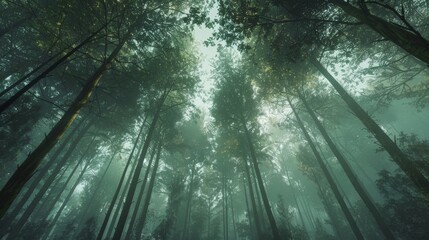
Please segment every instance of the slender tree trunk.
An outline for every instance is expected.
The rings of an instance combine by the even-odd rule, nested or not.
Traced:
[[[128,168],[130,166],[134,152],[138,144],[141,135],[143,131],[146,120],[146,116],[140,128],[140,129],[131,152],[125,166],[117,187],[111,201],[108,209],[104,218],[103,222],[97,235],[97,240],[101,240],[103,238],[104,232],[106,228],[117,199],[120,193],[124,179],[125,179]],[[118,209],[121,205],[120,201],[117,206]],[[124,191],[122,192],[125,192],[127,183],[124,187]],[[133,178],[132,177],[132,174],[131,173],[129,179]],[[112,218],[112,222],[114,222],[115,218]],[[105,237],[107,238],[110,236],[108,235]]]
[[[402,27],[396,24],[388,22],[387,21],[362,10],[361,10],[342,0],[330,0],[330,2],[336,5],[341,8],[344,12],[360,21],[365,24],[384,37],[403,49],[410,54],[424,62],[428,65],[429,63],[429,41],[423,38],[419,33],[413,32]]]
[[[11,32],[17,28],[21,26],[26,22],[33,18],[35,16],[30,14],[26,16],[11,24],[2,29],[0,29],[0,38],[1,38],[5,35]]]
[[[264,214],[264,209],[262,201],[262,199],[260,191],[255,191],[255,196],[259,213],[261,213],[260,216],[261,222],[261,226],[264,231],[268,229],[267,223]],[[254,168],[250,167],[251,178],[253,183],[255,187],[255,189],[259,189],[258,183],[256,175]]]
[[[22,228],[33,212],[36,207],[40,202],[43,197],[57,176],[61,169],[70,157],[77,146],[79,142],[84,136],[84,135],[92,125],[92,121],[85,126],[85,127],[71,144],[68,150],[57,164],[50,174],[29,205],[21,216],[18,220],[16,224],[12,225],[11,232],[19,232]]]
[[[312,64],[320,71],[336,90],[356,116],[365,126],[378,141],[381,145],[404,172],[409,177],[429,202],[429,182],[415,166],[413,162],[402,152],[396,144],[369,115],[345,90],[327,70],[320,62],[315,59],[311,59]]]
[[[249,188],[250,199],[251,201],[252,206],[252,210],[254,217],[256,227],[257,239],[261,238],[262,236],[262,234],[260,220],[256,203],[255,196],[253,189],[250,172],[249,167],[247,161],[247,157],[245,154],[243,157],[245,169],[246,176]]]
[[[2,97],[14,88],[25,81],[27,78],[34,74],[50,62],[61,54],[63,52],[58,52],[58,53],[47,59],[32,70],[28,73],[23,76],[4,90],[0,92],[0,98]]]
[[[131,239],[133,238],[134,226],[135,221],[140,208],[141,201],[143,197],[146,185],[151,167],[153,160],[154,157],[156,153],[156,147],[153,147],[149,162],[147,166],[141,187],[138,197],[136,201],[134,210],[131,218],[129,222],[128,228],[126,234],[125,239]]]
[[[91,194],[91,195],[90,199],[85,208],[79,215],[80,215],[78,228],[74,232],[74,234],[72,238],[74,239],[76,234],[80,232],[83,226],[83,223],[85,223],[87,219],[87,215],[90,208],[92,206],[97,195],[100,195],[100,190],[99,190],[107,173],[110,168],[111,164],[116,156],[119,150],[116,150],[112,155],[112,156],[108,162],[107,166],[106,166],[100,179],[97,183],[94,188],[94,190]]]
[[[16,93],[3,103],[0,106],[0,114],[1,114],[10,107],[13,103],[30,89],[36,84],[46,77],[49,73],[56,69],[56,68],[62,64],[71,56],[87,44],[108,25],[106,24],[105,24],[95,32],[88,37],[78,45],[68,52],[62,57],[56,61],[39,75],[33,79],[27,84],[22,88],[16,92]]]
[[[33,179],[30,185],[19,201],[16,205],[12,205],[13,209],[10,213],[3,217],[0,221],[0,226],[1,231],[0,232],[0,236],[4,235],[6,230],[6,226],[10,225],[13,221],[13,220],[23,208],[25,204],[30,198],[35,190],[36,190],[38,185],[46,175],[51,167],[56,163],[58,157],[65,148],[67,144],[71,141],[73,136],[78,133],[78,130],[81,126],[84,121],[80,121],[76,126],[72,132],[66,137],[62,143],[54,153],[50,157],[50,159],[44,166],[41,170],[36,173],[37,174]],[[83,137],[84,132],[79,135]]]
[[[143,208],[139,217],[139,221],[137,225],[136,232],[136,239],[139,240],[142,234],[145,223],[145,222],[147,215],[148,208],[150,203],[151,197],[155,183],[155,179],[156,177],[160,159],[161,155],[162,144],[160,139],[160,141],[158,144],[157,154],[149,184]]]
[[[68,195],[65,198],[63,202],[50,223],[47,229],[49,230],[47,230],[42,238],[42,240],[46,240],[49,236],[56,226],[58,220],[62,213],[62,212],[68,203],[76,188],[81,181],[85,173],[91,162],[91,160],[88,160],[84,167],[81,171],[74,184],[69,191]],[[83,155],[82,158],[83,160]]]
[[[362,240],[364,239],[363,235],[357,225],[341,194],[333,178],[323,160],[321,156],[309,134],[299,116],[297,112],[288,97],[289,106],[290,105],[300,128],[306,140],[313,152],[318,163],[321,168],[323,173],[326,178],[331,189],[345,216],[356,238],[357,239]],[[322,189],[319,190],[322,191]]]
[[[386,239],[392,240],[396,239],[384,220],[382,216],[362,185],[360,183],[355,174],[344,157],[339,151],[323,126],[315,114],[310,107],[302,94],[298,91],[299,97],[315,123],[318,129],[327,143],[329,147],[336,157],[357,192],[375,219]]]
[[[259,168],[256,156],[256,153],[252,143],[250,134],[247,125],[243,116],[241,116],[241,122],[244,129],[249,149],[250,149],[250,154],[255,172],[257,177],[260,192],[262,196],[262,198],[266,213],[267,213],[271,228],[274,240],[279,240],[281,239],[276,223],[267,195],[265,188],[263,184],[262,177]]]
[[[233,199],[230,186],[228,188],[228,193],[230,197],[230,201],[231,215],[233,225],[234,235],[234,240],[237,240],[238,238],[237,233],[237,229],[235,220],[235,216],[233,203]]]
[[[157,108],[150,127],[149,128],[143,147],[142,151],[138,160],[138,162],[132,178],[125,202],[116,228],[113,237],[114,240],[118,240],[121,238],[132,202],[137,186],[140,173],[142,169],[145,157],[152,139],[157,122],[164,102],[169,92],[165,91],[163,95],[159,101]]]
[[[194,159],[192,166],[191,175],[189,186],[188,194],[187,199],[187,203],[185,213],[184,225],[183,230],[181,237],[182,240],[186,240],[187,235],[189,227],[189,223],[191,212],[191,206],[193,191],[193,186],[195,170],[196,163]]]
[[[303,229],[306,230],[307,234],[309,232],[304,220],[303,213],[302,215],[301,207],[299,205],[293,184],[292,185],[290,178],[291,180],[288,169],[285,170],[285,171],[288,182],[291,188],[291,193],[293,197],[297,210],[299,217],[300,218]]]
[[[248,236],[252,239],[256,239],[254,234],[255,224],[254,224],[252,219],[251,214],[249,203],[247,192],[244,176],[243,179],[243,186],[245,198],[247,213],[247,215],[249,223],[249,234],[250,232],[251,236]]]
[[[4,215],[7,210],[21,190],[24,185],[31,177],[46,155],[61,138],[65,132],[74,121],[82,107],[86,105],[104,73],[109,67],[117,56],[125,44],[131,37],[133,33],[142,19],[140,17],[129,29],[127,32],[110,55],[91,77],[87,81],[85,85],[79,94],[60,120],[52,129],[42,142],[28,157],[18,168],[0,192],[0,218]]]

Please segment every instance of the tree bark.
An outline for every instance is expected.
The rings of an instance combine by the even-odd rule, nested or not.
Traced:
[[[139,217],[139,221],[137,225],[136,232],[136,240],[140,240],[141,238],[140,237],[142,234],[145,222],[147,215],[148,208],[150,203],[151,197],[155,183],[155,180],[158,168],[161,155],[162,144],[160,139],[158,145],[157,154],[149,184],[143,208],[141,213]]]
[[[117,187],[111,201],[108,209],[105,216],[102,224],[97,235],[97,240],[101,240],[103,238],[104,232],[106,228],[117,199],[120,193],[120,191],[122,187],[124,179],[125,179],[128,168],[130,166],[134,152],[138,144],[141,135],[144,129],[144,126],[146,121],[146,117],[145,117],[136,139],[133,147],[125,166]],[[124,193],[126,189],[126,186],[124,186]],[[129,179],[133,177],[132,176],[131,173]],[[120,203],[119,202],[118,205],[118,209],[120,205]],[[109,238],[109,235],[107,235],[106,238]],[[115,217],[111,220],[114,221]]]
[[[321,156],[309,134],[299,116],[296,110],[288,98],[289,104],[294,114],[298,124],[301,129],[306,140],[313,152],[318,163],[321,168],[323,173],[327,180],[329,185],[345,216],[356,238],[357,239],[362,240],[364,239],[363,235],[357,225],[340,192],[333,178],[323,160]]]
[[[355,189],[363,201],[366,206],[370,211],[384,235],[386,239],[392,240],[396,239],[386,223],[375,205],[368,195],[366,190],[364,188],[360,183],[352,169],[344,157],[339,151],[330,137],[326,130],[320,122],[315,114],[308,104],[303,95],[298,91],[299,98],[303,103],[306,109],[315,123],[318,129],[327,143],[329,147],[336,157],[352,184]]]
[[[260,192],[262,196],[262,198],[266,213],[267,213],[271,228],[274,240],[281,240],[281,239],[277,226],[267,195],[265,188],[263,184],[262,177],[259,168],[256,156],[256,154],[247,125],[243,116],[241,116],[241,121],[246,137],[249,149],[250,149],[250,154],[255,172],[257,177]]]
[[[254,191],[253,189],[251,177],[249,167],[247,161],[247,156],[245,155],[243,156],[245,171],[247,180],[249,188],[249,193],[252,206],[252,210],[254,217],[256,228],[257,239],[258,239],[262,237],[262,234],[260,220],[256,203]]]
[[[117,225],[113,237],[114,240],[118,240],[121,238],[123,231],[132,202],[137,186],[140,173],[142,169],[145,157],[152,139],[153,134],[158,121],[163,104],[168,94],[165,90],[162,96],[157,107],[156,112],[153,119],[148,131],[143,147],[142,151],[138,160],[138,162],[132,178],[125,202]]]
[[[412,181],[416,186],[419,191],[423,194],[427,201],[429,201],[429,182],[417,168],[414,164],[400,149],[396,144],[381,128],[369,115],[345,90],[327,70],[317,59],[311,59],[312,64],[318,69],[337,91],[355,115],[365,126],[381,145],[389,154],[393,160]]]
[[[387,20],[382,19],[367,12],[361,10],[342,0],[330,0],[330,2],[341,8],[344,12],[360,21],[365,24],[384,37],[397,45],[413,56],[420,60],[424,62],[428,65],[429,63],[429,42],[420,35],[414,32],[407,30],[400,26],[386,21]]]
[[[186,240],[186,235],[187,237],[189,227],[188,225],[190,218],[191,210],[191,206],[193,191],[193,185],[195,169],[195,167],[196,163],[194,159],[193,162],[191,173],[191,176],[189,186],[188,194],[187,199],[187,203],[185,213],[184,225],[183,230],[181,237],[182,240]]]
[[[86,105],[104,73],[109,67],[117,56],[125,44],[131,37],[138,25],[141,19],[138,19],[130,28],[107,59],[105,61],[87,81],[84,87],[60,120],[59,121],[40,144],[27,158],[18,168],[0,192],[0,217],[2,217],[15,199],[25,184],[31,177],[40,164],[43,159],[52,148],[62,137],[65,132],[70,126],[78,115],[82,107]]]
[[[1,114],[10,107],[13,103],[30,89],[36,84],[46,77],[49,73],[55,69],[63,63],[71,56],[80,49],[87,44],[99,33],[107,26],[107,23],[104,25],[95,32],[88,37],[78,45],[68,52],[62,57],[56,61],[39,75],[33,79],[27,84],[22,88],[16,92],[16,93],[3,103],[0,106],[0,114]]]
[[[143,180],[140,191],[138,197],[136,201],[134,210],[129,222],[128,229],[127,228],[125,239],[131,239],[133,238],[134,226],[135,221],[140,208],[141,201],[143,198],[144,193],[148,178],[150,170],[152,165],[153,159],[156,153],[156,151],[155,147],[153,147],[149,162],[147,166]]]

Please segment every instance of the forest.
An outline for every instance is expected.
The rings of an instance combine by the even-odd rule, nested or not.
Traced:
[[[426,240],[429,236],[429,0],[92,0],[0,0],[0,240],[120,240],[379,240]]]

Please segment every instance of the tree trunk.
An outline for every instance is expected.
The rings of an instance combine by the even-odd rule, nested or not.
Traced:
[[[189,227],[188,225],[189,223],[191,211],[191,206],[193,191],[193,185],[195,170],[196,163],[194,159],[193,162],[191,173],[191,176],[189,186],[188,194],[187,199],[187,203],[185,213],[184,225],[183,230],[181,237],[182,240],[186,240],[187,235]]]
[[[157,154],[149,184],[143,208],[141,213],[139,217],[139,221],[137,225],[136,232],[136,239],[138,240],[142,239],[140,237],[142,234],[147,214],[148,209],[153,191],[156,176],[158,168],[161,155],[162,144],[160,139],[158,145]]]
[[[0,98],[4,96],[6,94],[11,90],[23,82],[29,77],[38,71],[46,65],[51,61],[60,55],[63,52],[58,52],[58,53],[47,59],[32,70],[28,73],[23,76],[4,90],[0,92]]]
[[[249,167],[247,161],[247,157],[245,154],[243,157],[245,169],[246,176],[249,188],[249,193],[252,206],[252,210],[254,217],[256,227],[257,239],[261,238],[262,236],[262,234],[260,220],[256,203],[255,196],[252,184],[250,172]]]
[[[166,90],[161,97],[158,104],[154,117],[148,131],[143,147],[142,151],[138,160],[138,162],[132,178],[125,202],[117,225],[113,237],[114,240],[118,240],[121,238],[123,230],[124,229],[128,214],[130,210],[133,198],[137,187],[139,176],[143,166],[144,160],[150,144],[152,140],[152,136],[154,132],[164,102],[168,94]]]
[[[255,173],[257,177],[259,188],[261,194],[266,213],[267,213],[271,228],[274,240],[279,240],[281,239],[276,223],[267,195],[265,188],[263,184],[262,177],[259,168],[256,156],[256,154],[247,125],[243,116],[241,116],[241,121],[246,137],[249,149],[250,149],[250,154],[255,172]]]
[[[74,191],[81,181],[85,173],[91,162],[91,160],[88,160],[84,167],[81,171],[74,184],[69,191],[68,195],[66,196],[64,200],[51,222],[50,222],[42,240],[46,240],[49,236],[56,226],[58,220],[61,215],[62,212],[68,203],[68,202],[73,194]],[[81,160],[83,159],[89,149],[89,145],[87,149],[85,152],[82,156]],[[94,139],[92,140],[95,140],[95,136]]]
[[[396,144],[367,113],[345,90],[327,70],[320,62],[315,59],[311,59],[312,64],[320,71],[336,90],[356,116],[365,126],[378,141],[380,144],[389,154],[407,176],[413,181],[416,186],[425,197],[428,202],[429,200],[429,182],[415,166],[413,162],[402,152]]]
[[[92,121],[85,126],[85,127],[71,144],[68,150],[57,164],[50,174],[29,205],[19,219],[16,224],[12,225],[11,232],[19,232],[22,228],[33,212],[36,207],[40,202],[46,192],[49,188],[64,165],[70,157],[80,141],[84,136],[84,135],[92,125]]]
[[[228,193],[230,197],[230,201],[231,215],[233,225],[234,235],[234,240],[237,240],[238,238],[237,233],[237,229],[235,220],[235,216],[233,204],[233,199],[230,186],[228,188]]]
[[[153,147],[149,162],[147,166],[141,187],[138,197],[136,201],[134,210],[131,218],[129,222],[128,228],[126,234],[125,239],[131,239],[133,238],[134,226],[135,220],[139,211],[140,207],[141,201],[143,197],[146,185],[151,167],[153,160],[154,157],[156,153],[156,147]]]
[[[66,112],[41,143],[27,158],[18,168],[0,192],[0,218],[2,217],[21,190],[24,185],[31,177],[45,156],[60,139],[78,115],[82,107],[86,105],[104,73],[109,67],[117,56],[127,41],[131,38],[132,34],[137,27],[141,19],[139,18],[129,29],[110,55],[91,77],[87,81],[84,87]]]
[[[0,114],[4,112],[6,110],[20,97],[30,89],[36,84],[46,77],[49,73],[55,69],[60,65],[65,62],[68,58],[87,44],[99,33],[107,26],[107,23],[100,28],[95,32],[88,37],[78,45],[71,50],[65,55],[56,61],[39,75],[32,80],[22,88],[16,92],[16,93],[3,103],[0,106]]]
[[[301,93],[298,91],[299,97],[315,123],[318,129],[327,143],[329,147],[334,154],[357,192],[375,219],[386,239],[392,240],[396,239],[384,220],[382,216],[362,185],[360,183],[355,174],[344,157],[339,151],[323,126],[314,113]]]
[[[345,216],[356,238],[356,239],[363,240],[364,238],[354,219],[343,198],[333,178],[323,160],[321,156],[309,134],[299,116],[297,112],[288,97],[289,104],[294,114],[298,124],[301,129],[306,140],[313,152],[318,163],[321,168],[323,173],[327,180],[329,185]]]
[[[424,62],[428,65],[429,63],[429,42],[420,35],[414,32],[407,30],[400,26],[396,24],[388,22],[385,20],[373,15],[368,12],[363,11],[342,0],[330,0],[330,2],[341,8],[344,12],[362,22],[371,28],[385,38],[396,44],[410,54]]]
[[[249,236],[251,240],[252,239],[257,239],[254,234],[253,229],[255,229],[255,225],[252,220],[250,208],[248,198],[246,186],[244,177],[243,179],[243,186],[245,198],[246,207],[248,220],[249,222],[249,234],[252,236]]]
[[[55,152],[50,156],[50,160],[44,165],[33,179],[30,185],[25,193],[16,205],[12,205],[13,209],[10,213],[4,216],[0,221],[0,230],[1,228],[0,237],[4,234],[7,229],[5,229],[7,225],[10,225],[13,221],[13,220],[23,208],[25,204],[30,198],[35,190],[36,190],[38,185],[47,174],[50,168],[54,166],[57,159],[66,146],[72,139],[73,136],[78,133],[78,130],[84,121],[80,121],[73,130],[64,140]],[[83,137],[84,132],[79,135]]]
[[[104,218],[103,222],[97,235],[97,240],[101,240],[103,238],[104,232],[106,228],[117,199],[120,193],[124,179],[125,179],[128,168],[130,166],[134,152],[138,144],[141,135],[143,131],[146,120],[146,116],[140,128],[140,129],[131,152],[125,166],[117,187],[111,201],[108,209]],[[124,191],[122,192],[125,192],[127,183],[124,187]],[[120,201],[117,206],[118,206],[118,209],[120,205]],[[133,177],[132,176],[131,173],[129,179]],[[109,235],[107,235],[106,238],[109,238]],[[115,218],[112,218],[113,222]],[[127,182],[128,184],[128,179]]]

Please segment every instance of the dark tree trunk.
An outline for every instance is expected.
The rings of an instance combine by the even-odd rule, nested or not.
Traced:
[[[310,107],[302,94],[298,92],[299,97],[303,103],[306,109],[315,123],[318,129],[327,143],[329,147],[334,154],[357,192],[363,201],[366,206],[370,211],[379,226],[385,237],[385,238],[390,240],[396,239],[386,223],[375,205],[368,195],[366,190],[364,188],[360,183],[352,169],[344,157],[339,151],[330,137],[326,130]]]
[[[428,65],[429,63],[429,41],[423,38],[420,34],[406,29],[396,24],[388,22],[387,21],[362,10],[361,10],[342,0],[331,0],[329,1],[341,8],[344,12],[360,21],[365,24],[384,37],[403,49],[410,54],[424,62]]]
[[[97,240],[101,240],[103,238],[104,232],[106,228],[110,218],[110,216],[112,212],[122,187],[124,179],[125,179],[128,168],[130,166],[134,152],[137,147],[140,137],[144,129],[144,126],[146,121],[146,117],[145,117],[133,147],[125,166],[117,187],[110,203],[102,224],[96,238]],[[127,183],[124,187],[124,191],[123,191],[125,194],[126,186],[128,185],[128,181],[127,179]],[[132,174],[130,174],[129,179],[133,178],[132,177]],[[118,209],[120,206],[120,201],[117,206]],[[113,223],[114,221],[116,217],[111,219]],[[105,237],[109,239],[109,234]]]
[[[248,220],[249,222],[249,234],[251,234],[250,239],[256,239],[254,233],[255,225],[252,219],[251,214],[249,203],[247,192],[246,186],[244,178],[243,179],[243,186],[245,198],[246,207]]]
[[[117,56],[126,42],[130,39],[132,34],[137,27],[140,19],[139,18],[130,28],[107,59],[104,62],[87,81],[84,87],[60,120],[59,121],[40,144],[27,158],[18,168],[5,185],[0,192],[0,217],[2,217],[20,192],[24,185],[31,177],[40,164],[43,159],[47,154],[62,137],[65,132],[70,126],[78,115],[82,107],[86,105],[104,73],[109,67]]]
[[[158,104],[156,111],[151,124],[148,131],[143,147],[142,151],[138,160],[138,162],[132,178],[125,202],[117,225],[113,237],[114,240],[118,240],[121,238],[125,225],[131,206],[137,186],[140,174],[143,166],[144,160],[153,136],[155,128],[157,124],[163,104],[168,94],[166,90],[161,97]]]
[[[249,167],[247,161],[247,157],[245,154],[243,157],[244,162],[244,166],[247,180],[249,188],[249,193],[252,206],[252,210],[254,217],[256,227],[257,239],[261,238],[262,236],[262,234],[260,220],[256,203],[255,196],[252,184],[250,172]]]
[[[11,232],[19,232],[22,228],[33,212],[36,207],[40,202],[43,197],[59,173],[61,169],[70,157],[80,141],[84,136],[84,135],[92,125],[92,121],[86,125],[84,129],[83,128],[76,138],[71,144],[68,150],[57,164],[48,177],[31,202],[24,212],[18,220],[16,224],[12,225]]]
[[[191,206],[193,191],[195,169],[196,163],[194,159],[192,166],[191,175],[189,186],[188,194],[187,199],[187,203],[185,213],[184,225],[183,230],[181,237],[182,240],[185,240],[187,236],[189,227],[189,224],[191,212]]]
[[[158,144],[157,154],[156,158],[152,172],[149,184],[142,211],[139,217],[139,220],[137,224],[136,231],[136,240],[140,240],[141,238],[147,215],[148,208],[150,203],[151,197],[155,183],[155,180],[160,160],[162,146],[161,139]]]
[[[409,177],[429,202],[429,182],[415,166],[413,162],[402,152],[396,144],[367,113],[345,90],[327,70],[320,62],[315,59],[311,59],[312,64],[318,69],[333,86],[356,116],[365,126],[377,140],[380,144],[389,154],[392,158],[404,172]]]
[[[281,240],[281,239],[276,223],[267,195],[263,182],[259,167],[257,160],[256,154],[247,125],[243,116],[242,115],[241,120],[242,126],[245,132],[247,142],[250,150],[250,154],[255,172],[258,182],[260,192],[262,196],[262,198],[266,213],[267,213],[271,228],[274,240]]]
[[[54,217],[50,223],[44,235],[44,237],[42,237],[42,240],[46,240],[49,236],[56,226],[57,222],[68,202],[73,194],[74,191],[78,185],[81,181],[88,167],[90,166],[91,160],[88,160],[84,167],[81,171],[74,184],[69,191],[69,192],[62,203],[60,207],[57,211]],[[83,155],[81,159],[82,161],[86,154],[87,150]],[[89,145],[87,149],[88,151],[89,147]],[[95,140],[95,136],[94,139],[92,140]]]
[[[3,217],[0,222],[1,229],[0,236],[4,235],[7,227],[13,220],[23,208],[26,202],[28,201],[39,184],[48,172],[50,168],[54,166],[57,159],[66,146],[72,139],[73,136],[78,133],[78,130],[84,121],[80,121],[73,130],[64,140],[55,152],[50,157],[50,159],[36,174],[27,190],[16,205],[12,205],[13,209],[10,213]],[[79,136],[83,137],[84,132]]]
[[[0,114],[1,114],[10,107],[13,103],[30,89],[36,84],[46,77],[48,74],[54,70],[59,66],[64,63],[67,59],[87,44],[99,33],[108,25],[106,24],[105,24],[95,32],[88,37],[78,45],[68,52],[62,57],[56,61],[39,75],[33,79],[27,84],[19,90],[12,96],[10,98],[0,105]],[[87,81],[90,82],[91,80]]]
[[[134,226],[135,221],[140,208],[141,201],[143,197],[146,185],[151,167],[153,160],[154,157],[156,153],[156,147],[152,147],[152,151],[149,162],[147,166],[143,180],[140,191],[138,197],[136,201],[134,210],[129,222],[128,228],[126,234],[125,239],[131,239],[133,238]]]
[[[61,54],[63,52],[60,52],[47,59],[32,70],[28,73],[23,76],[4,90],[0,92],[0,98],[2,97],[14,88],[23,82],[29,77],[34,74],[50,62]]]
[[[237,229],[235,220],[235,216],[233,203],[233,199],[230,186],[228,186],[228,194],[230,198],[231,217],[232,219],[234,234],[234,240],[238,239],[237,233]]]
[[[340,192],[333,178],[323,160],[321,156],[309,134],[299,116],[297,112],[289,99],[288,100],[289,104],[292,109],[298,124],[301,129],[306,140],[313,152],[318,163],[321,168],[323,173],[327,180],[329,185],[345,216],[356,238],[357,239],[362,240],[364,239],[363,235],[357,225]],[[319,190],[322,191],[322,189]]]

